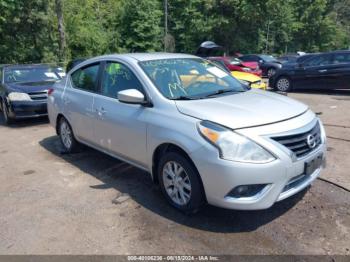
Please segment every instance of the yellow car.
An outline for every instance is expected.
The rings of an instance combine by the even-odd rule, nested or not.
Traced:
[[[249,85],[250,87],[259,89],[266,90],[267,88],[266,82],[265,84],[261,78],[253,74],[244,72],[236,71],[232,71],[231,74],[237,79],[243,83]]]

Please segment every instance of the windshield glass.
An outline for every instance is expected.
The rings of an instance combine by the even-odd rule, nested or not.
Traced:
[[[27,67],[29,68],[9,68],[5,69],[4,75],[4,79],[6,83],[22,82],[31,82],[52,81],[56,81],[60,79],[61,79],[60,72],[59,68],[31,68]]]
[[[230,60],[230,64],[235,65],[241,65],[242,63],[243,62],[239,59],[234,57],[231,57]]]
[[[276,60],[273,56],[269,55],[261,55],[260,57],[265,61],[267,62],[276,61]]]
[[[155,60],[140,62],[142,68],[158,89],[166,98],[175,100],[178,99],[198,99],[207,97],[212,95],[230,92],[242,92],[248,89],[227,72],[219,68],[209,61],[198,58],[189,58],[191,59],[182,58],[178,59],[169,59]]]

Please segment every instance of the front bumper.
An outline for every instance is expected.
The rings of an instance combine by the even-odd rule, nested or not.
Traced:
[[[257,76],[262,77],[262,70],[259,69],[259,70],[250,71],[249,73],[251,73]]]
[[[267,84],[262,81],[259,82],[261,83],[253,83],[251,84],[251,88],[259,89],[264,90],[268,89],[267,88]]]
[[[29,118],[33,118],[38,117],[47,116],[47,102],[45,101],[13,101],[10,103],[9,110],[9,116],[12,118],[16,119]]]
[[[242,163],[224,160],[220,158],[216,149],[212,150],[210,145],[204,146],[190,155],[197,168],[202,179],[205,192],[208,203],[217,206],[230,209],[247,210],[253,210],[266,209],[270,207],[276,202],[283,200],[301,191],[310,185],[320,174],[322,170],[322,166],[317,169],[311,174],[307,176],[302,176],[305,170],[305,163],[321,155],[323,156],[323,160],[325,160],[326,148],[326,144],[322,143],[319,147],[306,156],[300,159],[294,159],[289,155],[277,146],[270,144],[269,150],[275,154],[278,158],[270,163],[262,164]],[[227,195],[235,188],[244,185],[263,185],[267,185],[258,193],[252,196],[235,198]],[[292,119],[290,122],[296,121]]]

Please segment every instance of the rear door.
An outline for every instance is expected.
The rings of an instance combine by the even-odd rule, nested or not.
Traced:
[[[93,108],[95,112],[95,122],[93,126],[95,139],[101,149],[107,151],[145,167],[147,162],[146,142],[147,140],[147,129],[146,118],[149,108],[139,105],[121,103],[117,98],[120,91],[128,89],[136,89],[145,94],[143,87],[141,83],[131,69],[127,65],[120,62],[112,61],[108,61],[104,63],[101,81],[100,95],[96,95]]]
[[[78,139],[89,143],[93,143],[93,121],[95,116],[93,108],[94,98],[95,94],[97,91],[99,80],[100,63],[94,63],[81,68],[72,73],[68,82],[68,85],[64,92],[63,98],[64,110],[64,114],[68,119],[73,129],[75,135]]]

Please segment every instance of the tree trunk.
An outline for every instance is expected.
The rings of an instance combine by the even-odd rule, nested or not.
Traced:
[[[65,59],[65,31],[64,26],[63,7],[63,0],[55,0],[56,9],[56,13],[58,21],[59,42],[59,57],[60,61],[64,61]]]

